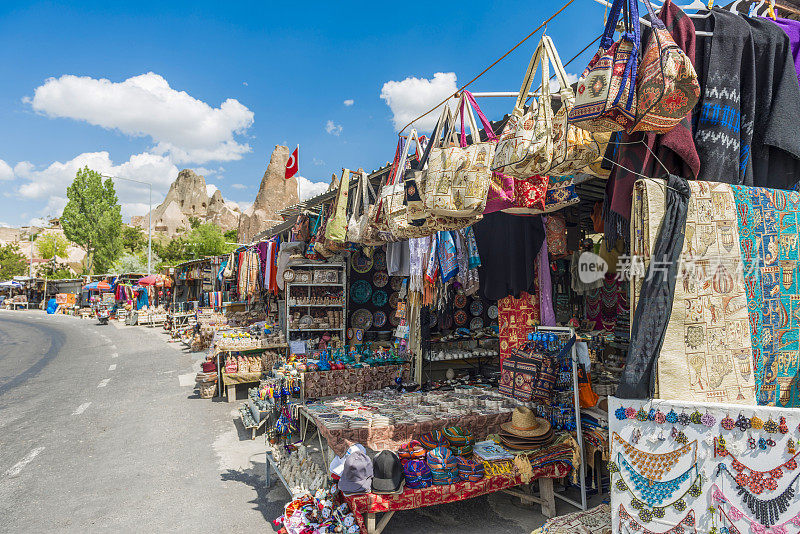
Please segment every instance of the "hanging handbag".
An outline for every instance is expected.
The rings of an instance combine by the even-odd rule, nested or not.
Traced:
[[[664,133],[669,131],[691,112],[700,97],[700,88],[696,72],[689,58],[675,42],[661,19],[657,17],[649,0],[643,0],[650,14],[652,30],[649,34],[637,75],[636,84],[637,101],[635,122],[629,132],[646,131]]]
[[[298,241],[307,242],[310,238],[310,231],[309,226],[310,224],[308,216],[303,213],[299,213],[297,217],[295,225],[292,231],[293,236],[292,241]]]
[[[398,240],[393,237],[389,229],[385,214],[382,193],[384,188],[393,178],[395,167],[393,166],[389,173],[385,175],[380,187],[378,189],[378,195],[375,203],[370,207],[368,219],[369,223],[362,239],[362,243],[369,246],[379,246],[386,243]]]
[[[325,232],[325,236],[326,242],[337,243],[345,243],[347,235],[347,212],[349,196],[350,169],[342,169],[342,174],[339,182],[339,186],[331,217],[327,221]]]
[[[436,146],[431,149],[425,186],[424,206],[427,212],[433,215],[460,217],[472,217],[482,214],[485,208],[491,176],[490,165],[495,151],[496,141],[491,125],[480,110],[471,94],[467,91],[463,91],[459,103],[462,130],[461,134],[460,145],[447,147]],[[488,141],[480,141],[480,135],[472,110],[473,105],[478,112],[485,129]],[[464,127],[466,113],[472,135],[472,145],[467,145]],[[439,141],[432,138],[431,143]]]
[[[574,104],[575,96],[566,78],[566,73],[551,38],[544,35],[531,59],[513,111],[504,129],[497,147],[492,165],[493,170],[500,170],[505,174],[524,180],[533,175],[550,175],[569,174],[587,166],[598,157],[599,147],[588,132],[569,124],[568,115]],[[527,114],[523,109],[540,62],[542,66],[542,80],[539,100],[532,103]],[[553,113],[550,85],[549,66],[552,61],[558,82],[561,105],[557,112]]]
[[[401,156],[395,159],[397,167],[393,173],[395,183],[383,187],[386,194],[384,199],[386,216],[389,228],[393,236],[399,239],[407,239],[427,236],[435,233],[434,218],[419,212],[418,205],[414,204],[416,220],[422,224],[413,224],[409,219],[410,214],[406,198],[409,186],[412,190],[411,194],[415,196],[419,194],[416,186],[418,171],[408,171],[404,168],[408,163],[408,152],[412,143],[416,143],[416,153],[421,155],[423,151],[416,130],[412,130],[407,139],[399,138],[398,147]],[[415,184],[406,185],[409,181]]]
[[[636,89],[637,69],[640,35],[638,0],[614,0],[598,50],[582,74],[578,82],[575,105],[568,115],[571,123],[590,131],[617,131],[626,129],[634,123],[636,112]],[[619,16],[622,15],[625,31],[619,41],[612,42]]]
[[[347,226],[347,241],[354,243],[361,243],[365,235],[369,222],[370,192],[374,198],[374,193],[367,173],[360,169],[358,170],[358,181],[356,189],[353,210]]]
[[[551,215],[546,218],[545,225],[548,252],[554,256],[561,256],[567,254],[566,225],[566,221],[562,215]]]
[[[580,407],[585,409],[594,407],[597,404],[599,397],[593,390],[591,386],[589,374],[586,371],[583,365],[578,365],[578,375],[579,399]]]
[[[322,224],[323,215],[322,210],[315,220],[311,228],[311,235],[304,255],[308,259],[316,260],[323,259],[315,250],[315,244],[317,243],[320,233],[320,227]]]
[[[492,172],[487,199],[486,206],[483,213],[486,214],[504,210],[515,206],[515,183],[516,179],[511,176],[498,172]]]
[[[526,181],[515,179],[515,191],[514,204],[512,207],[504,209],[503,212],[512,214],[525,215],[542,213],[545,208],[545,200],[548,188],[549,178],[546,176],[533,175]]]

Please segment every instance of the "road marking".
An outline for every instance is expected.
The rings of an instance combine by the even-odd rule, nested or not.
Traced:
[[[5,476],[8,477],[14,477],[18,475],[24,467],[34,459],[39,454],[44,450],[44,447],[38,447],[29,452],[23,459],[18,462],[8,470],[6,471]]]
[[[101,339],[107,343],[110,343],[111,341],[109,337],[105,335],[100,335]]]
[[[179,382],[179,386],[183,387],[190,386],[195,384],[195,373],[189,373],[178,375]]]
[[[112,364],[110,365],[108,370],[110,371],[114,371],[116,369],[117,365],[116,364]]]
[[[117,352],[113,352],[110,356],[112,357],[110,358],[116,358],[118,357],[118,353]]]
[[[82,404],[74,411],[72,415],[79,415],[81,414],[90,406],[91,402],[87,402]]]
[[[99,388],[103,388],[107,386],[110,380],[111,379],[104,379],[99,383],[97,387]]]

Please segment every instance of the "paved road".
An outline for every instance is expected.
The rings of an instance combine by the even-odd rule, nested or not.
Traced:
[[[174,531],[181,532],[246,531],[272,531],[271,521],[280,514],[289,494],[279,485],[264,488],[264,438],[251,441],[235,419],[236,404],[199,399],[194,390],[194,376],[202,355],[185,352],[176,344],[169,344],[160,330],[141,327],[99,326],[96,322],[32,311],[0,312],[0,532],[107,532]],[[542,516],[514,505],[509,496],[497,495],[395,515],[384,533],[528,533],[543,523]],[[559,510],[564,514],[572,508],[559,502]]]

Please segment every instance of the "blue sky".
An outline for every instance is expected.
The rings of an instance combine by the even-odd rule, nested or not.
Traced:
[[[3,82],[0,86],[0,186],[0,223],[20,226],[43,216],[59,214],[75,167],[85,164],[104,172],[154,183],[154,203],[161,200],[178,169],[195,168],[227,198],[245,206],[253,200],[274,144],[301,145],[300,171],[305,195],[316,190],[312,182],[327,182],[341,167],[375,169],[393,158],[396,141],[395,123],[437,102],[452,89],[470,79],[560,7],[563,2],[445,2],[413,4],[341,2],[225,2],[198,0],[191,2],[3,2],[0,8],[0,42]],[[602,32],[604,8],[590,0],[577,0],[547,27],[564,62]],[[475,91],[517,91],[538,38],[537,34],[470,88]],[[119,181],[118,191],[126,216],[147,211],[146,189]],[[493,120],[511,111],[514,99],[480,99],[484,112]],[[595,51],[594,47],[565,69],[578,75]]]

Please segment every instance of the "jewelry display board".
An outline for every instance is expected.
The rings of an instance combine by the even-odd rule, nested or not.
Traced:
[[[796,496],[800,475],[798,465],[800,446],[800,410],[768,407],[655,400],[625,400],[609,397],[609,419],[611,450],[610,470],[612,474],[611,496],[613,532],[646,534],[654,532],[706,533],[710,532],[782,534],[800,532],[800,500]]]

